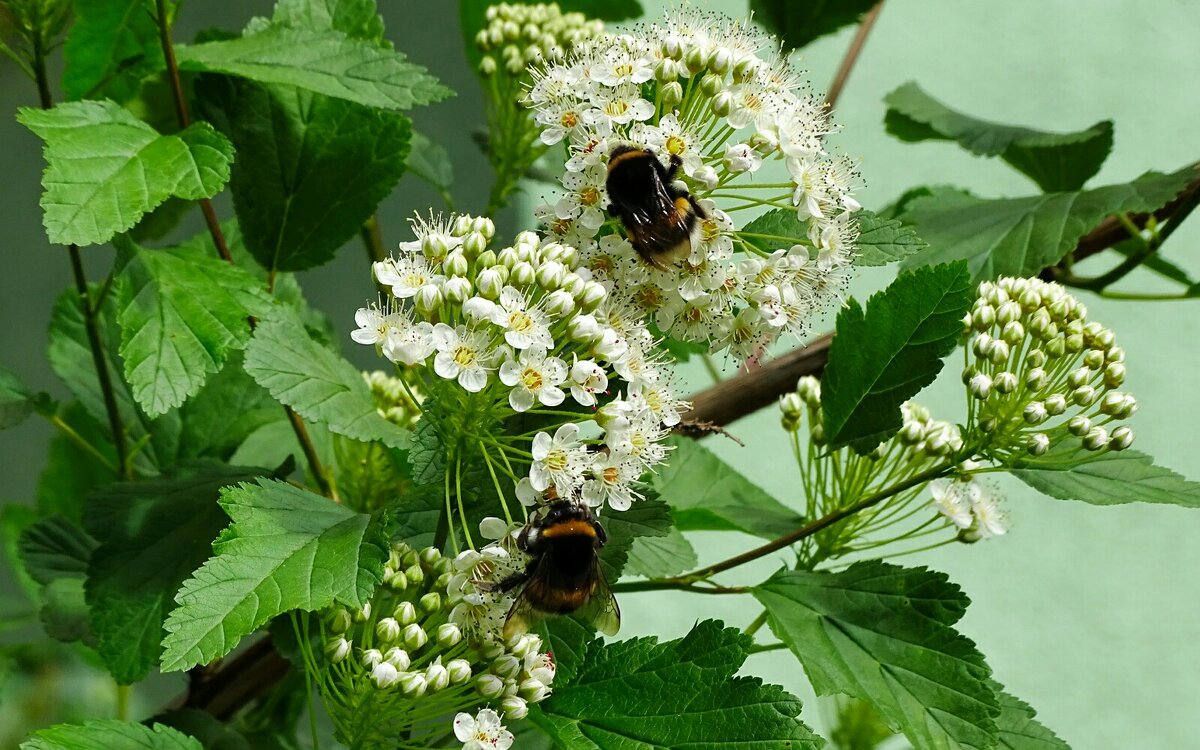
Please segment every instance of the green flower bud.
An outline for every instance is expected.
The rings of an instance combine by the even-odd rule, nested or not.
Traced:
[[[444,648],[448,648],[458,644],[462,639],[462,635],[458,626],[452,623],[444,623],[437,628],[436,637],[438,644]]]
[[[407,672],[400,675],[399,680],[400,687],[404,694],[410,697],[419,697],[425,694],[429,687],[423,674],[411,672]]]
[[[1124,383],[1126,374],[1125,366],[1118,362],[1114,362],[1105,366],[1103,378],[1105,385],[1110,388],[1115,388],[1119,387]]]
[[[395,619],[390,617],[381,619],[376,623],[375,632],[378,638],[385,643],[389,643],[394,641],[399,637],[401,630],[399,622]]]
[[[344,608],[340,608],[333,613],[329,625],[330,631],[335,634],[340,634],[346,632],[350,627],[352,623],[352,618],[350,612]]]
[[[1082,442],[1084,447],[1088,450],[1095,451],[1100,450],[1107,446],[1109,440],[1109,436],[1106,430],[1102,427],[1096,426],[1085,435]]]
[[[410,651],[417,651],[428,642],[428,636],[424,629],[417,623],[412,623],[404,628],[403,634],[405,643]]]
[[[343,637],[341,637],[328,641],[325,645],[325,653],[330,663],[337,664],[343,661],[348,657],[352,650],[351,643]]]
[[[391,647],[383,654],[383,660],[392,665],[399,671],[407,670],[411,663],[411,659],[407,651],[399,647]]]
[[[394,618],[403,625],[409,625],[417,620],[418,614],[412,602],[406,601],[400,603],[396,608],[394,612]]]
[[[449,680],[451,684],[461,684],[471,679],[473,673],[470,663],[464,659],[453,659],[446,664],[446,668],[449,675]],[[490,675],[484,675],[488,677],[493,677]]]
[[[1083,415],[1077,415],[1069,420],[1068,425],[1068,429],[1071,434],[1080,437],[1087,434],[1092,428],[1091,420],[1087,417]]]
[[[672,109],[678,106],[682,102],[683,96],[683,86],[677,81],[673,80],[664,84],[661,90],[661,95],[664,106],[668,109]]]
[[[1073,390],[1070,397],[1072,402],[1079,406],[1088,406],[1095,401],[1097,394],[1093,387],[1085,385]]]
[[[528,713],[528,707],[526,701],[521,698],[513,696],[503,699],[500,704],[503,713],[506,719],[513,720],[518,720],[524,718]]]
[[[1035,456],[1040,456],[1045,454],[1048,450],[1050,446],[1050,441],[1048,436],[1044,433],[1035,433],[1028,436],[1026,440],[1026,449],[1029,454]]]
[[[430,613],[434,612],[441,608],[442,599],[439,593],[435,591],[426,594],[420,598],[419,602],[421,607],[425,612]]]
[[[1058,416],[1064,413],[1068,405],[1065,397],[1061,394],[1056,393],[1047,397],[1044,402],[1048,412],[1052,416]]]
[[[480,674],[475,681],[475,689],[484,699],[496,699],[504,692],[504,683],[503,679],[493,674]]]
[[[430,693],[438,692],[449,686],[450,682],[450,678],[448,670],[441,664],[439,659],[429,666],[427,668],[424,675]]]
[[[1129,427],[1122,425],[1113,430],[1108,446],[1110,450],[1117,451],[1125,450],[1132,444],[1134,435],[1132,430]]]

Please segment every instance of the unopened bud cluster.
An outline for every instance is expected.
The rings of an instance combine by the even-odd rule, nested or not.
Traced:
[[[434,547],[418,552],[402,542],[392,545],[380,587],[362,611],[336,609],[323,614],[324,649],[320,688],[339,738],[351,747],[390,748],[411,729],[411,716],[452,715],[488,704],[497,708],[509,719],[520,719],[528,713],[528,704],[539,702],[549,694],[555,671],[553,661],[536,635],[486,640],[465,633],[452,617],[458,601],[446,593],[456,567]]]
[[[524,76],[529,65],[562,59],[575,45],[603,33],[604,27],[601,21],[588,19],[580,12],[563,13],[556,3],[531,5],[502,3],[488,7],[486,14],[487,25],[477,33],[475,40],[477,48],[485,54],[478,69],[486,77],[501,71],[519,77]]]
[[[1012,455],[1044,455],[1058,442],[1069,439],[1090,451],[1122,450],[1130,446],[1134,433],[1123,423],[1138,407],[1133,396],[1122,390],[1126,374],[1123,350],[1117,345],[1114,333],[1095,321],[1088,321],[1086,307],[1059,285],[1039,280],[1007,277],[980,285],[978,298],[964,321],[968,362],[961,376],[970,396],[969,428],[985,435],[984,452],[1000,460]]]
[[[420,414],[419,402],[413,399],[415,395],[413,387],[402,382],[399,378],[380,371],[363,372],[364,378],[371,392],[377,411],[387,420],[399,426],[407,428],[413,427]]]

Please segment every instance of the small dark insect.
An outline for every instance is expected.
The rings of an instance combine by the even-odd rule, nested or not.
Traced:
[[[600,567],[598,551],[607,541],[606,532],[587,507],[568,500],[555,500],[539,515],[534,515],[516,537],[518,547],[533,557],[524,571],[499,582],[497,589],[507,591],[524,584],[506,619],[504,633],[506,638],[526,632],[532,624],[549,615],[577,613],[592,623],[601,632],[609,636],[617,634],[620,623],[619,607]]]
[[[672,185],[681,166],[680,158],[672,154],[669,168],[663,166],[653,151],[628,145],[614,147],[609,158],[606,186],[611,202],[608,212],[621,219],[630,242],[643,261],[665,271],[672,262],[687,255],[691,248],[691,234],[698,220],[707,217],[693,197]]]

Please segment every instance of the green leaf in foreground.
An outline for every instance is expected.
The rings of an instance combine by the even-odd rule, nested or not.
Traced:
[[[213,255],[203,255],[183,249],[147,250],[127,241],[117,243],[126,261],[118,277],[119,322],[121,329],[121,355],[132,394],[148,415],[157,416],[179,405],[199,391],[210,374],[220,371],[231,352],[244,348],[251,335],[249,315],[262,313],[271,303],[258,281],[241,269]]]
[[[381,578],[385,552],[372,519],[285,482],[261,479],[255,484],[246,483],[223,489],[220,503],[234,522],[213,544],[214,555],[183,586],[176,597],[178,605],[166,620],[162,670],[181,671],[227,654],[243,638],[277,615],[293,610],[313,611],[340,603],[357,610],[364,605]]]
[[[63,50],[65,69],[62,79],[62,87],[67,99],[108,97],[122,103],[136,96],[143,78],[165,67],[153,0],[74,0],[72,7],[74,19]]]
[[[808,244],[807,226],[799,221],[795,209],[773,209],[762,214],[745,225],[738,233],[745,241],[768,253],[778,249],[787,249],[798,243]]]
[[[176,46],[180,69],[201,72],[212,72],[251,79],[262,83],[287,85],[381,109],[406,110],[445,99],[452,94],[421,66],[407,61],[403,54],[362,39],[356,39],[334,30],[323,31],[270,27],[260,32],[235,39]]]
[[[962,326],[962,319],[973,298],[965,263],[958,262],[901,274],[888,288],[870,297],[865,311],[853,298],[840,312],[822,381],[822,405],[824,425],[831,449],[854,442],[856,448],[869,450],[898,430],[902,423],[900,406],[933,380],[942,367],[942,358],[955,348]]]
[[[752,639],[711,620],[699,623],[682,639],[661,643],[654,637],[629,640],[602,646],[598,640],[590,643],[573,679],[530,712],[530,718],[553,738],[557,746],[583,750],[657,750],[664,747],[685,750],[714,750],[742,748],[819,748],[825,743],[798,719],[801,702],[778,686],[763,684],[758,678],[734,676],[746,658]]]
[[[1200,483],[1186,479],[1171,469],[1155,465],[1151,457],[1136,450],[1112,451],[1097,454],[1086,450],[1076,441],[1062,440],[1042,457],[1025,456],[1019,459],[1011,473],[1030,486],[1051,497],[1059,499],[1081,501],[1097,505],[1113,505],[1137,502],[1180,505],[1200,509]]]
[[[922,568],[910,569],[880,562],[862,562],[836,574],[783,570],[755,588],[755,596],[768,609],[770,629],[796,654],[818,695],[845,693],[870,702],[891,725],[902,730],[916,748],[990,748],[996,743],[999,703],[988,681],[990,671],[973,643],[950,627],[962,617],[970,600],[945,575]]]
[[[234,147],[206,123],[195,123],[177,135],[163,136],[112,101],[82,101],[62,104],[50,110],[22,108],[17,119],[46,142],[44,152],[48,165],[43,175],[41,205],[44,211],[44,224],[51,243],[89,245],[107,242],[116,234],[131,229],[143,215],[173,196],[189,200],[213,197],[228,182]]]
[[[654,478],[654,485],[661,499],[669,505],[676,527],[682,531],[703,530],[720,530],[739,531],[771,539],[793,530],[803,523],[803,518],[760,488],[695,440],[674,438],[670,441],[674,447],[670,459]]]
[[[918,237],[914,231],[897,220],[882,217],[870,211],[864,209],[853,214],[859,225],[859,236],[855,246],[857,254],[855,264],[863,266],[879,266],[902,260],[923,250],[927,247],[926,243]]]
[[[369,389],[361,374],[346,360],[312,340],[302,325],[292,316],[280,310],[272,317],[260,322],[245,352],[244,366],[247,373],[281,402],[290,406],[301,416],[308,420],[327,424],[331,431],[358,440],[366,441],[379,440],[392,447],[406,447],[410,433],[385,419],[377,410]]]
[[[248,157],[235,164],[230,186],[245,246],[264,269],[299,270],[326,263],[348,240],[352,239],[405,173],[412,123],[403,115],[317,94],[291,86],[271,86],[247,80],[220,76],[201,76],[196,87],[203,113]]]
[[[291,28],[320,31],[333,30],[341,32],[352,38],[380,42],[383,34],[383,22],[378,14],[375,0],[280,0],[275,6],[272,20],[274,24]]]
[[[33,395],[17,376],[6,369],[0,368],[0,429],[6,429],[17,425],[24,421],[34,410]]]
[[[95,720],[80,725],[62,724],[38,731],[27,741],[20,746],[21,750],[203,750],[199,741],[162,724],[155,724],[151,727],[136,723],[114,720]]]
[[[1078,191],[1099,170],[1111,149],[1113,141],[1113,125],[1111,121],[1101,121],[1082,131],[1070,133],[1052,133],[984,121],[954,111],[929,95],[914,82],[908,82],[887,95],[885,102],[889,108],[884,119],[888,132],[904,141],[953,140],[972,153],[984,156],[998,156],[1031,179],[1045,192]]]
[[[818,37],[834,32],[845,26],[858,23],[861,16],[876,5],[876,0],[811,0],[807,3],[794,0],[751,0],[750,9],[756,21],[782,39],[784,46],[793,49],[803,47]]]
[[[260,472],[215,464],[178,476],[111,485],[90,497],[85,512],[85,526],[101,545],[91,554],[86,591],[92,630],[98,639],[98,651],[119,684],[131,684],[143,678],[158,663],[164,634],[162,624],[174,605],[174,598],[182,583],[210,557],[212,541],[229,521],[216,501],[221,487],[250,479]]]
[[[1053,732],[1035,719],[1036,713],[1028,704],[1004,691],[1002,686],[992,680],[991,685],[998,698],[1002,714],[997,719],[999,730],[999,743],[996,750],[1070,750],[1069,746]]]
[[[1079,192],[1066,192],[1026,197],[987,200],[943,192],[925,197],[916,197],[909,201],[900,219],[911,225],[930,247],[906,260],[905,267],[939,264],[961,259],[968,262],[973,282],[1003,276],[1036,276],[1042,269],[1055,264],[1075,248],[1081,237],[1094,228],[1107,216],[1122,212],[1146,212],[1155,210],[1170,202],[1191,181],[1200,176],[1193,167],[1167,175],[1149,172],[1129,183],[1102,187]]]
[[[422,133],[414,131],[411,136],[411,147],[407,159],[407,167],[409,172],[429,184],[442,198],[449,208],[453,205],[453,199],[450,191],[454,181],[453,165],[449,153],[445,147],[431,140]]]

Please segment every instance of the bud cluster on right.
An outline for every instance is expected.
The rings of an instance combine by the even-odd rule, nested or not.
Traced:
[[[1136,399],[1121,389],[1126,375],[1123,350],[1116,345],[1115,333],[1094,321],[1088,321],[1086,307],[1056,284],[1032,279],[1006,277],[980,284],[978,299],[964,320],[967,335],[966,364],[961,377],[968,390],[968,433],[982,437],[981,453],[998,461],[1026,454],[1040,457],[1063,440],[1076,441],[1089,451],[1122,450],[1130,446],[1134,434],[1123,422],[1136,411]]]

